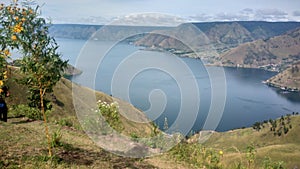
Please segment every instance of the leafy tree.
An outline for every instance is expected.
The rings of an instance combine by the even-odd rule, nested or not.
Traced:
[[[57,52],[58,46],[53,37],[50,37],[48,31],[49,25],[44,18],[40,17],[39,6],[33,8],[25,3],[23,5],[19,5],[16,0],[13,3],[7,6],[1,3],[1,19],[0,24],[2,28],[0,33],[4,36],[2,46],[6,48],[8,46],[15,48],[20,49],[24,56],[21,62],[21,70],[25,76],[24,75],[23,83],[27,85],[32,95],[32,97],[38,104],[38,106],[41,110],[43,116],[45,127],[45,131],[48,141],[49,156],[52,156],[52,154],[46,116],[45,112],[44,97],[47,92],[51,92],[56,83],[59,81],[62,75],[61,73],[67,64],[67,61],[62,61],[59,54]],[[39,97],[36,97],[38,93]]]

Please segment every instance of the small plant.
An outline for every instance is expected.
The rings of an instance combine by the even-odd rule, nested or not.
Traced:
[[[61,147],[63,145],[61,141],[62,137],[61,131],[59,128],[57,131],[53,132],[51,140],[51,147],[53,148],[57,147]]]
[[[250,169],[255,160],[256,156],[256,151],[254,146],[253,145],[249,145],[248,147],[247,145],[246,157],[248,165],[248,169],[249,167]]]
[[[138,137],[139,138],[137,134],[134,132],[130,134],[130,136],[133,141],[137,141]]]
[[[285,169],[284,164],[285,163],[281,161],[277,162],[271,161],[273,160],[269,157],[265,157],[265,158],[263,162],[263,168],[266,169]]]

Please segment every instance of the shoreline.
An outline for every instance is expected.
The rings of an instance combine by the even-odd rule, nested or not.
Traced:
[[[270,82],[269,78],[268,80],[261,82],[271,87],[272,87],[282,90],[280,91],[295,92],[300,93],[300,88],[293,88],[291,87],[278,84],[279,83]]]

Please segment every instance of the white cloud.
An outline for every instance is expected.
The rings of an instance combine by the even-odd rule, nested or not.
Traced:
[[[255,18],[259,19],[257,20],[272,21],[285,21],[290,20],[287,12],[276,9],[260,9],[255,12]]]
[[[229,13],[220,13],[216,15],[214,19],[216,20],[225,21],[236,21],[241,20],[241,16],[237,14]]]
[[[102,17],[96,16],[92,16],[88,17],[75,18],[71,17],[63,17],[55,18],[57,17],[51,18],[52,22],[52,23],[57,24],[71,24],[75,23],[80,24],[87,24],[102,25],[107,23],[111,20],[110,19]]]
[[[182,18],[175,16],[159,13],[135,13],[137,14],[132,14],[121,17],[116,18],[109,24],[114,25],[122,25],[141,26],[176,26],[185,22],[186,22],[186,20]]]
[[[246,8],[242,10],[241,9],[241,13],[248,14],[250,14],[254,12],[254,10],[250,8]]]
[[[199,21],[203,22],[210,21],[257,21],[287,21],[291,21],[296,20],[286,12],[278,9],[256,9],[246,8],[234,13],[228,13],[224,12],[218,13],[214,15],[209,15],[203,14],[192,16],[189,18],[193,21]],[[295,13],[294,11],[294,16],[298,16],[295,14],[299,14],[300,17],[300,10],[299,13]]]
[[[187,0],[183,1],[181,0],[39,0],[38,2],[42,7],[43,16],[52,18],[53,22],[58,23],[66,22],[67,23],[83,23],[90,22],[91,24],[107,22],[111,21],[111,18],[116,18],[134,13],[163,13],[171,14],[185,18],[191,21],[199,21],[203,22],[218,21],[253,20],[276,21],[296,20],[300,21],[300,13],[299,8],[300,4],[300,0],[265,0],[257,2],[252,0],[226,0],[228,1],[220,0]],[[12,0],[2,0],[2,2],[9,2]]]
[[[213,16],[202,13],[200,14],[199,14],[192,16],[188,17],[188,20],[192,22],[194,21],[198,21],[202,22],[206,21],[204,22],[208,21],[212,21],[213,20]]]
[[[257,14],[267,16],[284,16],[288,15],[287,13],[281,10],[277,9],[260,9],[256,11]]]
[[[298,10],[293,12],[293,16],[300,16],[300,11]]]

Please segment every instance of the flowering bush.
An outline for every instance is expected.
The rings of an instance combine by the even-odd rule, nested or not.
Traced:
[[[4,86],[7,79],[8,78],[7,73],[7,61],[6,61],[10,56],[11,55],[8,49],[4,49],[6,50],[1,50],[0,53],[0,95],[3,91],[2,90],[3,85]]]
[[[97,103],[98,105],[99,110],[96,111],[101,114],[105,119],[108,124],[114,129],[119,132],[121,132],[124,128],[120,119],[119,111],[119,107],[117,102],[108,103],[104,101],[99,100]]]

